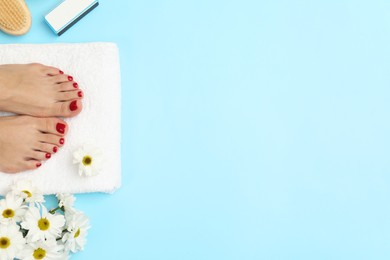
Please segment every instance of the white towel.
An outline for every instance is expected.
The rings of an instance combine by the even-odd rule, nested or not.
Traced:
[[[121,186],[120,125],[121,112],[120,103],[121,99],[120,72],[118,49],[114,43],[85,43],[83,44],[22,44],[0,45],[0,64],[37,63],[58,67],[66,73],[72,75],[84,93],[83,110],[78,116],[65,120],[69,125],[69,131],[66,137],[66,142],[63,147],[38,169],[17,174],[7,174],[0,172],[0,194],[4,195],[8,190],[10,184],[19,179],[31,179],[45,194],[64,193],[103,192],[111,193]],[[78,175],[78,167],[72,163],[74,151],[86,143],[92,143],[103,151],[103,168],[99,175],[91,177],[82,177]],[[9,115],[6,113],[1,113],[0,116]]]

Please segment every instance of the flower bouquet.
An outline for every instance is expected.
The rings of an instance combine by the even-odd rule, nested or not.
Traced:
[[[87,232],[90,227],[88,217],[83,213],[74,209],[73,205],[75,200],[74,196],[70,194],[57,194],[58,206],[53,209],[49,210],[44,206],[45,200],[41,192],[27,180],[23,180],[14,184],[4,198],[0,200],[0,260],[11,260],[15,259],[26,260],[30,260],[41,259],[45,260],[58,259],[68,259],[70,254],[83,250],[86,240]]]

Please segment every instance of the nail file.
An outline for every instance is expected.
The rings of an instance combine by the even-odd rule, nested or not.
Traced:
[[[92,10],[99,5],[98,0],[65,0],[45,16],[45,20],[52,30],[59,36],[61,35]]]

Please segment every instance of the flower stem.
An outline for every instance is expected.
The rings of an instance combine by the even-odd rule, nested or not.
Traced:
[[[58,206],[58,207],[55,208],[50,210],[49,213],[53,214],[58,210],[62,208]]]

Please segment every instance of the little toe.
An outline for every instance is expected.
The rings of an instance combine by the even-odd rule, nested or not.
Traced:
[[[24,162],[24,166],[23,168],[27,170],[31,170],[36,169],[42,166],[42,162],[38,160],[30,159],[25,161]]]
[[[61,136],[65,135],[67,131],[68,127],[66,123],[62,120],[55,118],[40,118],[38,128],[38,130],[42,132],[43,133],[49,133]]]
[[[75,100],[63,102],[58,102],[54,104],[53,110],[54,116],[71,117],[78,115],[82,110],[82,104],[81,100],[77,99],[79,100]]]
[[[54,76],[59,75],[64,73],[64,72],[57,68],[49,66],[45,66],[44,69],[45,74],[50,76]]]
[[[68,101],[77,99],[81,99],[83,96],[83,92],[80,90],[72,90],[74,91],[60,92],[57,95],[57,100],[60,101]]]

